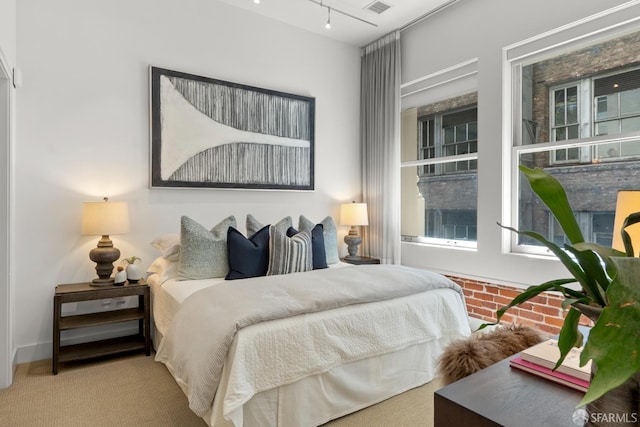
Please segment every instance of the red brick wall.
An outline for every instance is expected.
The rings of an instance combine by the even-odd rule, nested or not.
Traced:
[[[563,296],[553,292],[545,292],[523,304],[509,309],[501,319],[501,323],[509,324],[514,323],[531,326],[552,334],[558,334],[566,313],[562,308]],[[452,276],[447,276],[463,288],[468,312],[470,316],[489,322],[494,322],[496,318],[496,311],[510,303],[514,297],[521,293],[523,289],[515,287],[500,285]],[[591,321],[583,316],[580,323],[591,327]]]

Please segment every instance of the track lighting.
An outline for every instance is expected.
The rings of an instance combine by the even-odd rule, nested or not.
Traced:
[[[328,18],[326,23],[325,28],[330,29],[331,27],[330,16],[332,11],[359,21],[377,28],[379,26],[375,23],[367,20],[348,12],[337,8],[333,6],[325,5],[323,0],[308,0],[308,1],[320,6],[321,8],[326,7],[328,10]],[[450,2],[454,2],[459,0],[449,0]]]

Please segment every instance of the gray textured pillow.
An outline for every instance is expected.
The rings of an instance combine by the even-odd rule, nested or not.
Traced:
[[[326,256],[326,260],[327,264],[334,264],[339,262],[339,258],[337,242],[337,228],[331,216],[328,216],[319,223],[323,225],[323,231]],[[311,232],[315,225],[315,224],[303,215],[300,215],[299,220],[299,225],[298,229],[302,231],[307,231]]]
[[[277,275],[310,271],[313,269],[312,255],[312,244],[311,233],[307,231],[300,232],[290,237],[272,225],[270,232],[271,234],[269,244],[269,267],[266,275]]]
[[[257,220],[253,215],[247,213],[246,222],[246,228],[247,238],[253,235],[260,230],[267,224],[263,224]],[[286,236],[286,231],[293,226],[293,221],[290,216],[286,216],[276,224],[272,224],[275,228],[283,232]]]
[[[227,217],[209,231],[201,225],[188,217],[184,216],[181,219],[180,250],[178,273],[180,280],[194,280],[223,277],[228,273],[228,266],[227,245],[226,241],[228,228],[237,224],[234,216]]]

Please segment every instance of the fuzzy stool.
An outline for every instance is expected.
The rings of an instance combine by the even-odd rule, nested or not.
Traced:
[[[488,333],[475,333],[467,339],[454,341],[446,347],[438,362],[439,376],[445,386],[495,363],[547,339],[540,331],[527,326],[511,325],[512,326],[499,327]]]

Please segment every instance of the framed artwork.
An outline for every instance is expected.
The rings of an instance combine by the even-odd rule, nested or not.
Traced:
[[[151,187],[166,187],[304,190],[314,190],[314,131],[315,99],[308,97],[259,88],[155,67],[150,67],[151,91]]]

